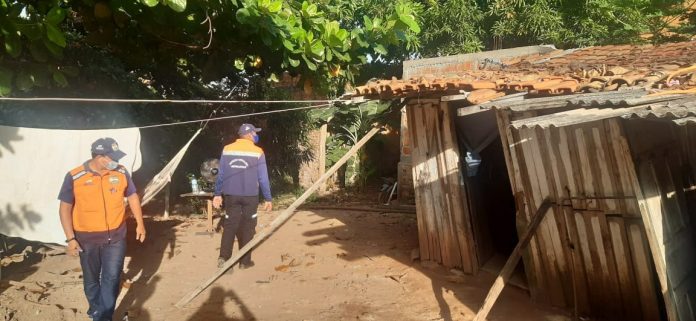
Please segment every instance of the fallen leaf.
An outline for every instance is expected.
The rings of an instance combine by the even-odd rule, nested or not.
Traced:
[[[275,270],[279,272],[286,272],[289,268],[289,266],[287,265],[280,265],[275,267]]]

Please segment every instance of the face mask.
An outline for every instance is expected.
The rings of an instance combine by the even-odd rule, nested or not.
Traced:
[[[254,135],[253,137],[253,141],[254,143],[258,143],[260,138],[259,137],[258,135]]]
[[[109,161],[105,166],[108,170],[114,170],[118,168],[118,162],[111,160],[113,161]]]

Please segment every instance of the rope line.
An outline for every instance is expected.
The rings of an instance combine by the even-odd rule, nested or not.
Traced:
[[[310,106],[291,108],[251,113],[236,115],[216,117],[209,118],[203,119],[186,121],[169,123],[157,124],[153,125],[141,126],[135,128],[150,128],[170,126],[187,124],[213,121],[245,117],[261,115],[278,113],[291,111],[312,109],[316,109],[325,108],[333,106],[333,102],[329,104],[326,104]]]
[[[207,100],[203,99],[199,100],[184,100],[162,99],[117,99],[95,98],[71,98],[49,97],[0,97],[0,101],[18,101],[41,102],[53,101],[54,102],[82,102],[105,103],[162,103],[185,104],[269,104],[292,103],[330,103],[341,102],[348,103],[352,100],[329,99],[323,100]]]

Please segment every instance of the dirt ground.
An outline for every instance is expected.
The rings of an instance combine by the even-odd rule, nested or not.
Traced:
[[[150,217],[146,218],[148,238],[144,244],[136,244],[133,233],[129,235],[129,247],[124,270],[126,279],[136,280],[122,293],[114,320],[121,320],[127,311],[129,320],[425,320],[471,320],[493,281],[494,274],[482,272],[476,277],[460,275],[437,265],[412,259],[412,250],[417,248],[417,228],[414,214],[339,210],[307,210],[299,212],[264,243],[253,252],[255,267],[245,270],[234,269],[224,275],[183,309],[175,308],[174,303],[215,272],[221,233],[207,234],[202,218],[175,217],[168,220]],[[50,320],[86,320],[87,303],[82,292],[81,275],[78,259],[61,255],[37,254],[35,250],[27,259],[4,268],[0,285],[0,321]],[[564,312],[533,304],[524,290],[507,286],[488,320],[570,320]],[[279,213],[260,213],[259,230],[265,228]]]

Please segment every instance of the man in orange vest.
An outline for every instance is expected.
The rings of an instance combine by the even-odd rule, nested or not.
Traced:
[[[262,130],[250,124],[242,124],[238,131],[239,138],[235,142],[224,147],[220,160],[219,171],[217,177],[213,204],[216,208],[220,208],[224,200],[226,214],[223,221],[223,231],[218,262],[218,267],[222,267],[231,256],[235,235],[239,241],[238,245],[240,249],[253,239],[257,222],[257,210],[259,203],[259,189],[265,200],[264,211],[272,211],[272,199],[264,151],[255,144],[260,140],[257,133]],[[251,259],[251,250],[240,259],[240,268],[244,269],[252,267],[254,263]]]
[[[136,189],[129,174],[124,167],[118,164],[118,160],[127,155],[118,148],[117,142],[111,138],[100,138],[93,143],[91,148],[92,158],[66,174],[58,199],[60,199],[60,220],[66,236],[67,250],[68,255],[79,256],[83,274],[83,286],[89,305],[88,316],[95,321],[111,320],[120,288],[120,279],[125,256],[126,244],[126,211],[124,197],[126,198],[137,223],[136,238],[142,243],[145,239],[145,230],[140,202]]]

